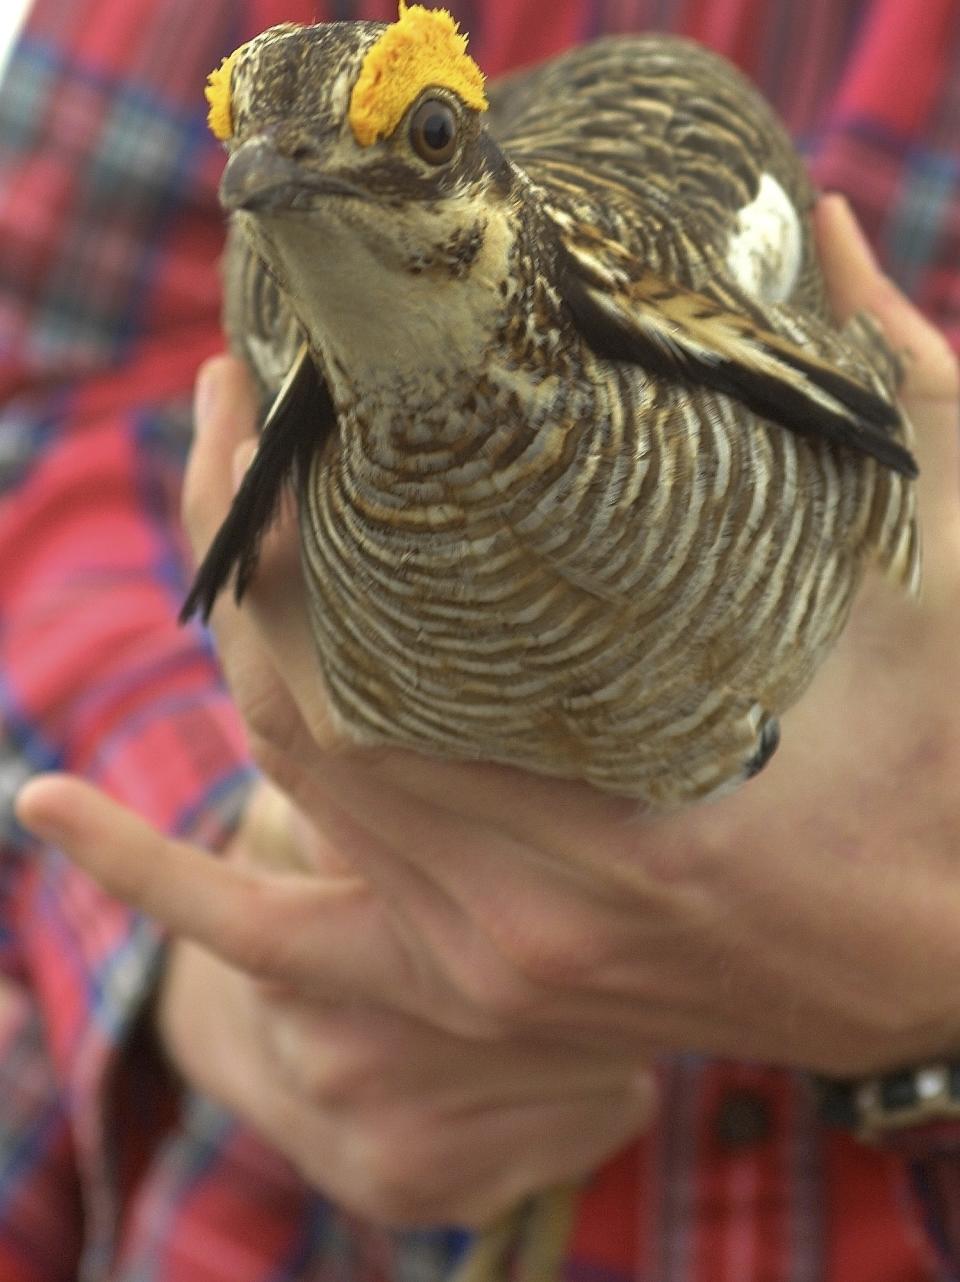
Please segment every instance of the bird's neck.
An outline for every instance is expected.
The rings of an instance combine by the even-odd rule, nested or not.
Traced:
[[[472,425],[485,436],[487,418],[510,402],[515,410],[548,397],[556,380],[576,376],[580,341],[552,284],[547,264],[542,259],[542,240],[528,215],[506,228],[487,226],[482,245],[468,271],[459,276],[438,265],[400,280],[383,281],[370,295],[381,304],[352,318],[348,299],[337,309],[333,325],[317,327],[321,355],[340,414],[372,437],[396,431],[398,423],[419,425],[410,429],[441,444],[463,442]]]
[[[372,460],[393,462],[399,454],[481,450],[498,423],[541,417],[553,402],[558,385],[578,378],[579,340],[551,283],[535,190],[530,190],[509,206],[476,204],[439,214],[435,242],[424,248],[422,235],[396,235],[384,246],[381,218],[364,227],[362,207],[353,226],[329,218],[320,239],[314,224],[305,224],[299,237],[285,224],[258,248],[274,267],[312,344],[337,408],[344,447],[351,439]]]

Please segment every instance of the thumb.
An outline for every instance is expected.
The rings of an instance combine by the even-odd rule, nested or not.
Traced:
[[[815,226],[818,249],[832,306],[839,319],[845,320],[857,312],[867,312],[879,322],[889,343],[903,357],[906,375],[902,395],[905,400],[916,399],[955,402],[960,392],[960,376],[955,355],[946,339],[881,269],[866,238],[845,198],[835,193],[820,198],[815,209]]]
[[[960,405],[960,378],[956,358],[944,337],[881,271],[846,199],[835,195],[822,197],[816,208],[817,243],[834,311],[842,319],[856,312],[869,312],[881,326],[888,342],[903,359],[905,376],[899,397],[916,436],[911,446],[921,469],[916,491],[924,554],[924,599],[955,599],[957,550],[960,545],[960,508],[957,501],[957,484],[960,473]]]
[[[361,879],[346,875],[322,876],[314,872],[260,873],[214,857],[187,842],[167,838],[93,786],[70,776],[51,774],[34,778],[21,789],[16,802],[17,817],[26,829],[59,848],[107,892],[154,919],[169,932],[194,941],[252,977],[334,1002],[347,999],[382,1000],[407,966],[380,903]]]

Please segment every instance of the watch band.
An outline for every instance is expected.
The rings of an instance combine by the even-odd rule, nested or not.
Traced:
[[[944,1062],[924,1065],[887,1074],[842,1081],[817,1077],[817,1083],[822,1117],[827,1123],[849,1129],[865,1140],[878,1140],[889,1132],[949,1120],[960,1120],[960,1062]]]

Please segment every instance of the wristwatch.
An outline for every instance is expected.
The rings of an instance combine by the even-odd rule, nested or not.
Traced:
[[[877,1141],[891,1133],[909,1128],[950,1121],[960,1121],[960,1062],[941,1062],[874,1076],[844,1080],[816,1077],[821,1114],[826,1123],[851,1130],[864,1140]]]

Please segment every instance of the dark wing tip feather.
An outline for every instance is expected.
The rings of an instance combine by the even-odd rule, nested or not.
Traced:
[[[844,438],[838,442],[853,448],[858,447],[892,469],[911,479],[916,479],[919,473],[917,462],[909,450],[892,435],[893,431],[902,426],[902,414],[894,398],[883,395],[841,371],[821,364],[814,366],[804,360],[803,353],[799,349],[790,361],[799,372],[804,373],[829,395],[849,409],[857,417],[858,423],[850,425]]]
[[[239,534],[231,519],[236,511],[236,502],[228,516],[221,526],[196,572],[189,592],[178,615],[179,624],[185,624],[197,613],[203,622],[207,623],[216,600],[227,584],[238,556],[237,547],[238,540],[242,540],[242,529],[247,524],[241,516],[236,523],[242,528]]]
[[[305,347],[268,414],[256,454],[245,474],[228,513],[201,562],[178,618],[183,624],[198,612],[206,622],[216,601],[234,574],[234,596],[239,604],[247,590],[257,567],[263,537],[277,517],[284,487],[296,474],[302,482],[313,456],[336,427],[335,411],[328,391]]]
[[[920,471],[911,452],[892,435],[892,429],[901,424],[901,416],[895,404],[838,371],[821,376],[821,368],[791,360],[791,366],[848,410],[849,414],[832,411],[821,403],[812,408],[809,396],[786,381],[768,378],[730,362],[720,362],[711,370],[713,386],[741,400],[754,411],[800,435],[823,439],[841,448],[864,454],[909,479],[916,479]]]
[[[256,566],[262,538],[276,517],[283,487],[288,478],[290,467],[270,456],[276,452],[262,449],[268,443],[265,437],[237,492],[227,516],[221,525],[200,565],[179,616],[180,623],[184,623],[196,613],[206,622],[218,597],[235,572],[234,592],[238,604],[243,597]]]
[[[806,361],[801,350],[797,350],[790,361],[796,369],[815,379],[818,386],[850,409],[861,419],[879,428],[894,429],[900,424],[900,414],[894,401],[848,375],[841,370]]]

